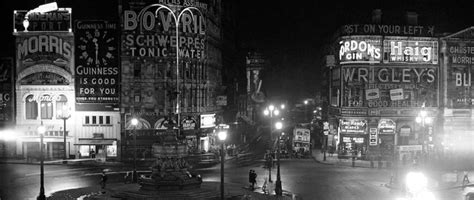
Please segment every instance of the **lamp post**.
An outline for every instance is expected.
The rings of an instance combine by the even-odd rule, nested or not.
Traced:
[[[426,135],[425,125],[428,124],[432,124],[433,120],[433,118],[427,115],[427,113],[425,109],[425,105],[423,102],[422,108],[415,120],[419,125],[420,123],[422,127],[423,145],[424,146],[426,146],[426,153],[430,154],[429,153],[429,147],[428,149],[429,144],[426,144]],[[432,141],[432,137],[430,134],[427,139],[431,142]]]
[[[273,134],[272,136],[273,128],[273,118],[274,116],[278,116],[280,112],[279,111],[279,110],[275,108],[275,106],[271,104],[266,108],[265,108],[264,112],[263,112],[265,116],[269,116],[270,118],[270,137],[272,142],[273,140]],[[269,172],[269,182],[272,182],[271,175],[271,171],[272,165],[271,167],[271,162],[269,162],[269,168],[268,166]],[[270,150],[270,154],[272,152],[273,148],[271,148]]]
[[[227,135],[227,131],[224,129],[219,129],[218,136],[218,137],[221,142],[221,175],[220,192],[221,200],[224,200],[224,164],[225,160],[224,145]]]
[[[131,121],[131,123],[133,127],[133,132],[134,148],[133,165],[133,170],[132,177],[133,177],[132,181],[135,183],[137,182],[137,178],[136,161],[137,154],[136,137],[136,128],[138,124],[138,119],[136,118],[132,118]]]
[[[62,119],[63,121],[63,127],[64,125],[63,133],[64,145],[64,149],[63,164],[67,164],[67,145],[66,136],[67,132],[66,125],[67,118],[68,120],[71,116],[70,111],[69,113],[69,108],[68,106],[64,106],[62,110],[58,110],[58,119]]]
[[[307,118],[307,106],[309,102],[308,100],[304,100],[305,110],[304,115],[304,119],[306,123],[308,119]]]
[[[275,194],[279,196],[282,196],[282,189],[280,173],[280,136],[278,137],[277,150],[277,177],[275,189]],[[281,130],[283,126],[282,122],[277,122],[275,123],[275,127],[277,130]]]
[[[203,16],[201,12],[198,8],[194,7],[187,7],[181,10],[176,9],[174,10],[167,6],[162,4],[153,4],[147,7],[158,7],[155,12],[155,18],[159,17],[158,16],[158,12],[162,9],[168,10],[172,17],[173,17],[175,24],[176,50],[175,48],[176,54],[176,99],[177,97],[176,104],[176,109],[175,111],[177,116],[178,130],[177,134],[179,137],[180,133],[180,129],[179,127],[180,121],[180,86],[179,77],[180,73],[179,66],[179,58],[180,60],[179,51],[179,26],[179,22],[181,18],[185,12],[189,12],[192,16],[192,10],[194,10],[198,11],[201,16]],[[143,14],[146,9],[143,9],[141,13],[138,15],[143,15]],[[191,20],[195,18],[193,16]]]
[[[37,196],[37,200],[45,200],[46,198],[44,192],[44,163],[43,144],[43,139],[45,131],[46,131],[42,121],[41,124],[38,128],[37,130],[39,135],[40,135],[40,192],[38,198]]]

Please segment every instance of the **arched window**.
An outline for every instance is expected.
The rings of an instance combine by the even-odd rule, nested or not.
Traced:
[[[28,95],[25,100],[25,109],[26,119],[37,119],[38,113],[38,104],[36,100],[35,98],[34,100],[34,95]]]
[[[60,118],[64,117],[69,114],[69,108],[67,106],[68,100],[67,102],[67,97],[64,95],[60,95],[58,99],[56,101],[56,114],[57,114],[56,118]]]
[[[52,99],[50,95],[43,95],[40,99],[41,118],[42,119],[52,119],[53,115],[53,108]]]

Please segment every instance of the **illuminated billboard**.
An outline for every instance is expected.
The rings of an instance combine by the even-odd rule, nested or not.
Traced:
[[[397,63],[420,64],[438,64],[438,40],[431,38],[421,38],[395,37],[386,37],[383,43],[383,63]]]
[[[119,44],[118,23],[100,20],[77,20],[75,26],[75,78],[76,102],[80,109],[92,111],[96,109],[97,103],[103,106],[112,105],[118,105],[120,96],[119,90],[121,71],[119,64],[119,54],[118,52]]]
[[[342,82],[343,86],[342,93],[342,106],[347,107],[365,107],[372,108],[395,107],[419,107],[424,104],[429,107],[438,105],[437,99],[438,83],[438,69],[434,66],[429,67],[425,66],[364,66],[344,66],[342,69]]]
[[[338,56],[340,64],[361,63],[380,63],[382,56],[381,45],[382,37],[376,36],[352,36],[348,37],[344,37],[339,43],[339,56]]]
[[[447,65],[447,94],[448,102],[447,106],[451,108],[469,108],[472,104],[472,97],[473,89],[471,86],[473,82],[472,79],[472,64],[474,64],[474,43],[470,42],[450,42],[446,42],[447,48],[446,47]]]
[[[364,134],[366,133],[367,125],[367,120],[363,119],[340,119],[339,123],[340,127],[341,133],[352,134]]]

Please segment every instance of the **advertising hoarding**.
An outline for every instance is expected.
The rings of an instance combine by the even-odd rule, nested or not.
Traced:
[[[72,70],[72,60],[74,49],[73,33],[62,33],[58,32],[54,33],[43,33],[33,34],[17,35],[16,40],[16,47],[17,51],[16,60],[17,65],[16,72],[18,75],[18,79],[22,85],[67,85],[69,80],[64,78],[71,78]],[[47,67],[47,65],[57,67],[56,73],[45,72],[48,70],[39,70],[39,71],[44,71],[38,74],[30,73],[30,71],[38,71],[30,68],[34,68],[38,69]]]
[[[109,105],[111,104],[118,105],[120,95],[119,90],[121,71],[118,62],[119,57],[118,50],[119,37],[117,26],[115,22],[92,20],[94,21],[76,21],[75,26],[75,40],[76,44],[75,49],[75,81],[76,101],[82,109],[80,110],[93,110],[97,109],[89,106],[86,104],[105,104]]]
[[[58,10],[44,13],[36,12],[30,13],[28,16],[28,22],[27,31],[64,31],[71,32],[71,25],[72,21],[71,14],[71,8],[59,8]],[[25,31],[24,22],[25,16],[28,11],[26,10],[15,10],[13,18],[14,21],[13,32]]]
[[[396,63],[419,64],[438,64],[438,40],[431,38],[418,38],[396,37],[386,37],[383,41],[383,63]]]
[[[348,134],[365,134],[367,130],[367,120],[363,119],[340,119],[339,125],[340,127],[341,133]]]
[[[204,80],[212,79],[208,66],[218,62],[220,55],[218,50],[212,46],[208,47],[206,33],[219,38],[219,27],[211,27],[207,29],[208,4],[196,1],[160,1],[161,5],[151,0],[124,0],[122,4],[124,8],[121,23],[121,67],[122,73],[121,82],[130,83],[140,78],[143,82],[138,87],[131,84],[121,84],[121,107],[128,107],[132,105],[144,107],[148,109],[160,109],[160,112],[172,112],[171,107],[178,104],[177,101],[184,103],[183,108],[195,106],[199,103],[204,104],[202,98],[198,102],[198,97],[203,97],[207,87],[194,83]],[[183,87],[177,88],[178,73],[184,84],[193,81],[193,87]],[[181,95],[179,101],[176,97],[178,91]],[[191,9],[183,10],[189,7],[193,7],[198,9]],[[178,23],[174,20],[179,16]],[[216,104],[212,100],[210,104]],[[177,61],[177,54],[180,60]]]
[[[342,106],[347,107],[360,107],[376,108],[391,107],[420,107],[424,102],[427,107],[439,105],[437,99],[438,85],[438,70],[436,66],[420,66],[342,66],[343,90]]]
[[[9,123],[13,122],[14,103],[13,102],[14,98],[13,79],[13,58],[3,57],[0,60],[0,124],[5,123]]]
[[[363,63],[379,63],[382,59],[382,36],[349,36],[347,37],[343,37],[339,42],[339,54],[338,58],[340,64]]]
[[[434,36],[435,32],[434,33],[435,26],[406,25],[401,25],[379,24],[348,24],[340,27],[338,32],[342,35],[393,35],[398,36],[402,35],[407,36],[430,37]]]
[[[216,125],[216,119],[215,114],[203,114],[201,115],[200,116],[200,128],[214,128]]]
[[[447,65],[447,94],[448,102],[447,106],[450,108],[470,108],[473,102],[472,99],[472,93],[473,93],[471,85],[472,85],[472,66],[474,63],[474,42],[452,42],[446,41],[447,49],[446,47]]]

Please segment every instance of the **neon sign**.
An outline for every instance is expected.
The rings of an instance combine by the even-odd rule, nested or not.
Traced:
[[[384,40],[384,63],[409,63],[432,64],[438,64],[438,45],[437,41],[431,40],[403,40],[396,39],[392,40]]]
[[[343,40],[339,42],[340,46],[339,55],[339,59],[341,64],[352,63],[379,63],[381,59],[381,44],[380,40],[364,39],[353,39],[351,40]]]

